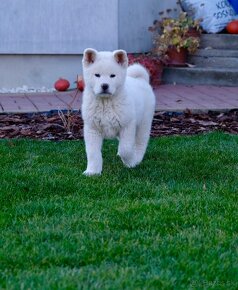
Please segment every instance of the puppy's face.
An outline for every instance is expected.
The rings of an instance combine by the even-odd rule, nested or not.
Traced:
[[[93,49],[85,49],[83,57],[83,71],[86,88],[90,90],[97,97],[110,97],[117,94],[117,93],[123,86],[125,81],[127,68],[128,64],[128,60],[126,52],[122,50],[117,50],[113,52],[98,52]]]

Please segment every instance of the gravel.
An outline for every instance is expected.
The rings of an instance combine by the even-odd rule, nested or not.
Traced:
[[[21,86],[23,87],[9,88],[0,88],[0,93],[22,93],[39,92],[53,92],[56,90],[53,88],[48,88],[44,87],[38,88],[32,88],[25,85]]]

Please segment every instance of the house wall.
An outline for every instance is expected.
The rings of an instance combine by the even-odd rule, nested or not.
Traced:
[[[1,39],[0,46],[0,53],[35,54],[81,54],[86,46],[93,46],[99,49],[113,49],[117,47],[118,43],[117,33],[118,29],[118,5],[117,0],[108,1],[108,0],[50,0],[12,0],[10,1],[0,1],[0,17],[1,21],[0,30]]]
[[[164,1],[158,0],[119,0],[119,4],[118,8],[119,12],[118,25],[118,44],[120,48],[124,49],[129,52],[145,52],[150,50],[152,46],[152,34],[148,31],[148,27],[152,24],[154,20],[158,18],[159,3]]]
[[[77,75],[82,73],[81,65],[82,53],[86,47],[92,47],[101,50],[111,50],[122,48],[130,52],[144,52],[150,50],[152,46],[152,36],[147,27],[158,17],[158,12],[172,6],[176,6],[176,1],[170,0],[94,0],[12,0],[10,1],[0,1],[0,17],[1,21],[0,30],[0,87],[11,88],[25,85],[36,88],[44,86],[51,88],[58,77],[66,77],[72,84]]]

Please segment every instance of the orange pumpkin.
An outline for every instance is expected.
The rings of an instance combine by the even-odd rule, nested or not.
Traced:
[[[226,29],[228,33],[233,34],[238,34],[238,20],[234,20],[227,24]]]
[[[54,86],[57,91],[66,91],[70,86],[70,84],[68,80],[61,78],[55,82]]]
[[[82,76],[77,76],[77,82],[76,80],[77,85],[77,89],[82,92],[83,92],[85,85],[84,81]]]

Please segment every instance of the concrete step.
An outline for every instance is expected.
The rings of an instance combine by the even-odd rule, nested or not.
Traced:
[[[227,68],[227,69],[231,68],[238,69],[238,58],[236,57],[222,57],[214,56],[216,57],[198,56],[190,56],[188,59],[188,63],[191,64],[193,64],[197,67],[201,67],[206,68],[206,67],[217,68]]]
[[[195,55],[194,53],[194,57],[195,56],[214,57],[238,57],[238,48],[237,46],[237,50],[225,49],[198,49]]]
[[[200,48],[195,55],[189,56],[188,63],[194,64],[196,66],[192,68],[186,67],[184,68],[174,67],[164,69],[163,79],[164,83],[171,83],[195,85],[202,85],[233,86],[238,86],[238,35],[220,34],[203,34],[201,37],[201,43]]]
[[[216,49],[224,49],[237,50],[238,48],[238,35],[232,34],[202,34],[201,39],[200,48],[205,48],[210,47]]]
[[[199,67],[189,68],[188,67],[184,68],[170,67],[172,68],[165,68],[163,74],[163,83],[189,84],[190,85],[205,85],[228,86],[238,86],[238,69],[232,68],[226,69],[228,68],[214,68],[210,67],[204,68]]]
[[[188,63],[190,63],[195,65],[199,67],[204,67],[225,68],[238,68],[238,50],[217,49],[199,49],[196,53],[195,55],[190,55],[188,58]]]

